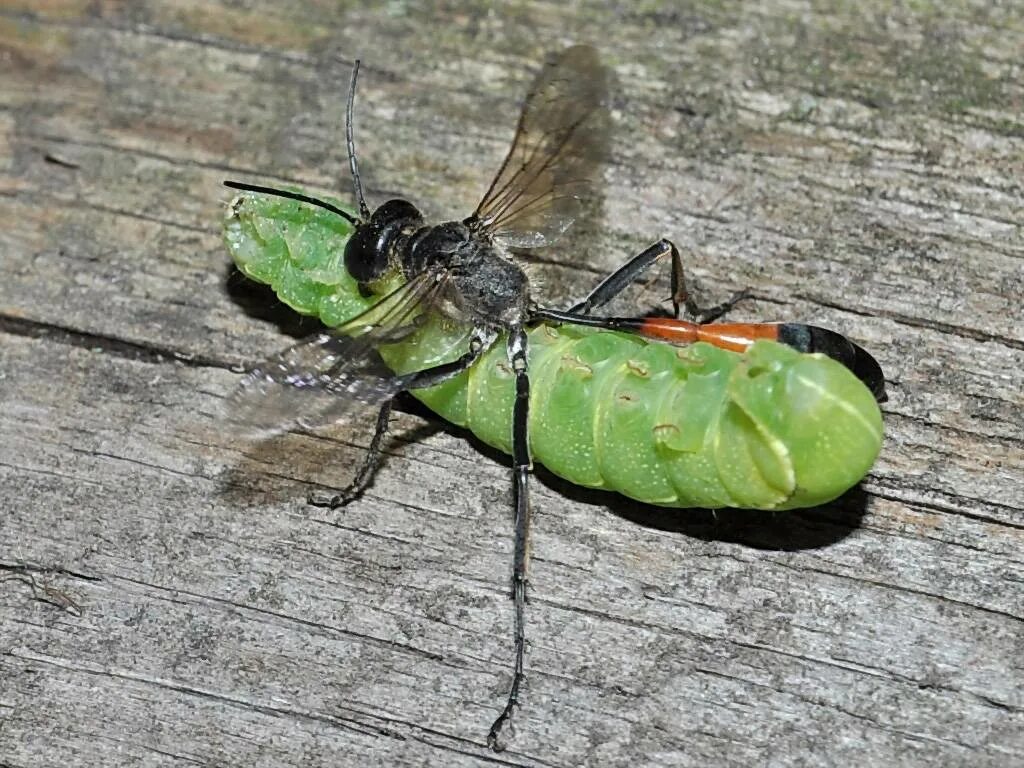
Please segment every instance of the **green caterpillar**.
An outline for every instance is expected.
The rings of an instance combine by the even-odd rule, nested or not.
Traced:
[[[232,201],[225,224],[225,242],[241,272],[272,287],[282,301],[336,329],[313,336],[253,368],[229,401],[238,420],[261,429],[332,422],[362,407],[379,407],[375,432],[363,465],[347,489],[319,505],[342,506],[364,490],[376,465],[394,397],[406,389],[437,413],[511,455],[516,538],[512,582],[515,610],[515,667],[506,705],[488,733],[488,745],[501,750],[500,733],[518,705],[524,670],[529,521],[529,469],[533,460],[578,485],[612,490],[646,503],[677,507],[741,507],[776,510],[817,505],[837,497],[866,474],[881,448],[882,422],[875,398],[884,396],[883,372],[868,353],[834,332],[799,324],[706,324],[727,305],[703,312],[689,300],[677,249],[665,239],[639,253],[602,281],[584,301],[566,311],[540,307],[531,296],[529,281],[509,249],[541,247],[557,241],[578,216],[606,153],[609,125],[606,101],[608,76],[593,48],[574,45],[543,68],[527,97],[510,151],[476,210],[463,220],[430,225],[408,200],[389,200],[371,212],[362,194],[351,126],[358,61],[349,93],[346,135],[359,215],[329,201],[239,182],[225,184],[249,192]],[[596,317],[592,314],[660,258],[672,256],[672,299],[677,318],[681,302],[700,321]]]
[[[646,503],[674,507],[785,509],[814,506],[834,499],[858,482],[869,470],[882,446],[882,419],[874,395],[849,369],[823,354],[804,354],[778,342],[758,341],[742,354],[700,342],[680,347],[626,333],[573,326],[542,325],[529,331],[531,386],[529,434],[531,457],[562,478],[582,486],[611,490]],[[271,287],[284,303],[333,327],[345,323],[372,305],[374,298],[363,297],[339,258],[353,228],[331,212],[286,200],[244,193],[229,205],[224,238],[240,272]],[[489,445],[510,454],[513,375],[500,341],[467,371],[440,385],[410,392],[442,418],[468,429]],[[387,365],[399,375],[458,358],[466,333],[435,317],[406,341],[379,348]]]

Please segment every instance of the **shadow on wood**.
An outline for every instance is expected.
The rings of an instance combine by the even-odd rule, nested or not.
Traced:
[[[225,294],[248,316],[275,325],[282,334],[293,339],[301,339],[323,329],[322,323],[316,318],[298,313],[280,300],[269,286],[251,280],[238,270],[236,266],[226,257],[227,264],[225,268],[224,281]],[[264,351],[253,356],[258,359],[267,355],[270,351]],[[282,340],[282,347],[287,345],[287,340]]]
[[[858,528],[866,512],[868,498],[859,485],[831,503],[808,509],[775,512],[758,510],[728,509],[717,510],[697,509],[673,509],[644,504],[610,491],[581,487],[555,475],[541,465],[534,465],[533,475],[538,481],[575,502],[603,507],[615,514],[636,524],[664,531],[675,532],[704,541],[731,542],[756,549],[776,551],[796,551],[825,547],[843,540]],[[464,430],[445,425],[447,430],[464,438],[478,451],[502,467],[511,465],[508,456],[492,448]],[[425,418],[437,418],[411,398],[407,399],[416,405],[408,409]]]

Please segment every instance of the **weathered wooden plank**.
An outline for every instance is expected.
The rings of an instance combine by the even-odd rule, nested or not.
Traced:
[[[816,6],[794,3],[572,8],[538,2],[495,10],[394,4],[380,10],[298,2],[84,4],[4,2],[0,16],[0,398],[0,577],[29,575],[74,599],[81,616],[40,600],[21,578],[0,580],[0,765],[600,764],[604,765],[1011,764],[1024,760],[1021,687],[1024,460],[1024,233],[1019,11],[984,4]],[[498,164],[535,62],[570,40],[596,40],[618,75],[615,145],[601,227],[533,259],[533,273],[553,300],[577,296],[625,256],[662,234],[688,249],[692,275],[713,298],[750,285],[758,296],[738,316],[799,318],[844,330],[876,353],[890,380],[886,451],[859,492],[823,509],[786,515],[672,513],[573,488],[539,472],[526,700],[511,751],[495,758],[482,743],[508,682],[508,477],[500,458],[418,412],[398,414],[388,462],[368,495],[343,513],[327,514],[301,503],[310,485],[334,486],[368,436],[345,428],[250,445],[225,434],[216,414],[237,366],[312,328],[230,274],[217,231],[222,177],[291,182],[326,191],[345,184],[341,96],[353,55],[365,57],[357,121],[362,164],[374,200],[403,192],[438,217],[468,211]],[[639,296],[644,307],[666,293],[663,279]]]
[[[106,726],[91,721],[74,691],[102,677],[103,698],[139,697],[157,720],[221,699],[220,727],[230,734],[258,715],[333,723],[332,750],[350,738],[351,717],[371,731],[373,743],[404,738],[429,755],[475,739],[506,673],[504,563],[509,550],[502,505],[507,479],[497,464],[476,472],[477,452],[451,435],[434,434],[407,459],[404,445],[368,498],[329,527],[294,496],[324,472],[318,461],[346,461],[340,446],[293,435],[270,462],[260,450],[247,459],[215,432],[217,400],[235,378],[223,369],[128,361],[104,353],[15,338],[5,346],[4,370],[16,376],[67,376],[67,384],[35,392],[31,382],[12,382],[24,396],[19,408],[5,411],[3,430],[8,456],[0,478],[3,496],[22,500],[6,516],[4,547],[23,562],[64,567],[87,578],[57,577],[86,612],[79,620],[27,601],[23,590],[5,592],[15,637],[4,658],[15,679],[46,680],[43,693],[16,692],[4,733],[18,738],[63,723],[31,700],[60,698],[70,728],[133,728],[115,708]],[[842,736],[887,753],[921,740],[948,756],[994,755],[1013,748],[1020,686],[1006,671],[1018,662],[1020,593],[992,589],[993,580],[1019,579],[1019,528],[947,515],[885,501],[861,524],[847,511],[780,516],[766,523],[747,513],[723,514],[723,522],[685,521],[658,512],[649,529],[541,487],[538,508],[530,700],[520,726],[550,748],[566,740],[586,750],[587,733],[562,734],[562,724],[582,725],[622,743],[607,758],[626,759],[636,738],[658,752],[713,755],[724,740],[741,742],[753,761],[778,739],[786,743],[790,718],[822,710],[799,738]],[[707,722],[673,722],[669,713],[710,701]],[[167,752],[184,736],[177,729],[137,745]],[[189,749],[230,749],[218,735],[192,735]],[[441,746],[423,743],[420,729],[441,734]],[[667,524],[694,535],[691,539],[658,529]],[[81,735],[62,736],[81,750]],[[643,520],[646,510],[619,510]],[[403,416],[399,431],[418,426]]]

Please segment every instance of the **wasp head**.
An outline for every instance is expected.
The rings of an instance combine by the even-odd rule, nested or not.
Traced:
[[[347,243],[344,256],[346,270],[361,285],[372,283],[385,275],[396,265],[399,255],[397,245],[423,225],[423,217],[416,207],[406,200],[394,199],[386,202],[377,208],[368,219],[357,224],[355,231]]]

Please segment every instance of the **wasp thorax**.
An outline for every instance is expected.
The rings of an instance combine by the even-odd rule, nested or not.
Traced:
[[[462,222],[447,222],[442,224],[421,229],[409,241],[404,267],[408,277],[414,276],[438,264],[449,268],[458,266],[456,262],[464,255],[479,250],[479,245],[473,243],[471,233]]]
[[[400,240],[423,225],[422,215],[414,205],[403,199],[394,199],[386,202],[375,210],[368,221],[360,223],[345,247],[345,268],[359,284],[367,284],[383,276],[391,265],[395,247]]]

